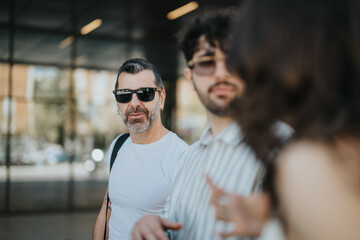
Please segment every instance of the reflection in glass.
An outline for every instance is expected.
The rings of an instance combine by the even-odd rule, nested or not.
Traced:
[[[80,67],[84,67],[106,69],[118,69],[123,62],[127,59],[126,48],[126,44],[120,42],[114,41],[103,40],[91,39],[84,37],[80,37],[77,42],[78,56],[76,60],[76,66]]]
[[[192,143],[200,137],[202,130],[205,125],[207,121],[204,105],[200,101],[198,96],[191,85],[191,83],[184,78],[179,78],[177,81],[177,86],[176,113],[175,111],[176,119],[176,131],[179,136],[190,144]]]
[[[0,60],[7,61],[9,57],[9,29],[0,27]],[[1,17],[1,12],[0,15]]]
[[[46,28],[64,30],[70,30],[71,26],[70,21],[70,15],[72,7],[74,1],[70,0],[53,1],[50,3],[45,1],[39,0],[32,0],[31,2],[23,1],[14,1],[16,13],[17,13],[15,20],[17,24],[29,26],[35,26],[39,28]]]
[[[47,65],[63,65],[67,66],[70,65],[70,56],[71,44],[61,49],[61,44],[63,40],[70,36],[69,35],[57,34],[40,32],[21,30],[15,30],[15,45],[14,60],[20,62],[37,63]]]

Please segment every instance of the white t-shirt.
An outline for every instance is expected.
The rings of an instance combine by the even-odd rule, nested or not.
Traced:
[[[112,208],[109,226],[109,240],[126,240],[131,238],[131,231],[138,220],[147,214],[157,214],[164,206],[166,200],[170,192],[173,179],[174,172],[179,159],[182,154],[189,146],[173,132],[169,133],[156,142],[149,144],[134,144],[129,136],[120,149],[112,168],[109,178],[109,194]],[[111,153],[117,139],[115,139],[112,143],[109,149],[108,160],[110,162]]]

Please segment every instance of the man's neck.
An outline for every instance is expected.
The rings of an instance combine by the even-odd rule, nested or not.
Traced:
[[[215,137],[221,133],[225,128],[231,124],[234,120],[232,117],[224,116],[217,116],[210,112],[207,112],[208,118],[209,123],[213,138],[214,137]]]
[[[140,144],[149,144],[155,142],[159,140],[166,135],[169,131],[169,130],[164,127],[161,122],[157,123],[154,123],[154,125],[150,127],[150,128],[143,132],[135,133],[137,132],[130,132],[130,135],[133,143]]]

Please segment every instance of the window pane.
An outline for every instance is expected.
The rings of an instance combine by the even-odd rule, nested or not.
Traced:
[[[75,62],[78,67],[98,68],[109,69],[117,70],[123,62],[127,59],[127,55],[130,54],[125,44],[117,42],[101,40],[91,39],[85,37],[78,39],[78,55]]]
[[[11,211],[21,211],[49,209],[66,209],[68,187],[67,186],[70,174],[69,164],[68,163],[69,155],[65,146],[67,133],[65,131],[66,115],[65,113],[67,108],[66,101],[69,72],[66,70],[53,67],[44,67],[25,65],[15,65],[13,69],[13,93],[12,116],[11,161],[12,165],[10,170],[11,182]]]
[[[2,22],[7,23],[9,20],[9,5],[11,0],[7,0],[3,1],[0,1],[0,22]]]
[[[64,42],[69,36],[65,35],[45,33],[39,32],[21,30],[17,30],[15,33],[15,47],[14,60],[19,62],[34,63],[50,65],[64,65],[69,66],[70,62],[70,51],[71,39],[69,44],[64,44]]]
[[[74,204],[76,208],[98,208],[102,201],[106,190],[108,174],[107,159],[107,150],[114,138],[121,132],[125,132],[125,128],[120,117],[116,111],[116,104],[112,92],[114,87],[116,72],[90,70],[84,69],[75,69],[74,76],[76,89],[77,107],[78,114],[77,123],[77,137],[79,144],[79,160],[74,166],[75,180],[75,189]]]
[[[9,66],[8,64],[0,63],[0,87],[1,85],[0,92],[0,204],[0,211],[4,211],[5,207],[3,203],[5,203],[5,193],[6,171],[5,163],[6,159],[6,145],[8,118],[9,107],[8,90]]]
[[[7,61],[9,57],[9,30],[6,28],[1,28],[0,26],[0,60]],[[1,16],[1,12],[0,14]]]
[[[33,0],[31,2],[18,0],[19,1],[15,1],[15,7],[17,15],[15,20],[17,25],[33,26],[37,28],[43,28],[63,30],[70,30],[71,26],[71,18],[72,0],[53,1]]]

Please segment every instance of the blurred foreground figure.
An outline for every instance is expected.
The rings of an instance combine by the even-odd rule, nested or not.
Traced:
[[[237,119],[245,134],[245,139],[260,159],[267,161],[271,165],[265,186],[272,197],[275,215],[281,219],[288,240],[347,240],[360,239],[360,28],[359,1],[295,0],[250,0],[245,3],[234,33],[234,45],[227,63],[231,69],[243,78],[246,85],[244,93],[236,103]],[[279,152],[281,145],[271,126],[276,120],[285,120],[291,122],[295,132],[292,140]],[[242,200],[242,196],[231,195],[214,186],[216,194],[223,194],[232,198],[226,209],[241,218],[245,209],[251,213],[251,204],[234,205],[230,203]],[[251,214],[255,225],[267,214]],[[265,210],[266,201],[259,202],[247,200]]]

